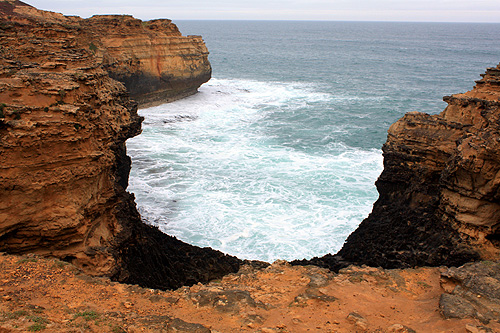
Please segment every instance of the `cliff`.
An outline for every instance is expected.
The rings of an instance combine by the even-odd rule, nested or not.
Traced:
[[[89,33],[89,48],[94,50],[99,61],[112,77],[124,83],[133,99],[142,105],[149,105],[159,102],[171,101],[194,94],[199,86],[209,80],[211,76],[211,68],[208,58],[208,50],[200,36],[182,36],[175,24],[168,20],[155,20],[143,22],[130,16],[95,16],[81,22],[82,29]]]
[[[397,268],[429,265],[434,266],[444,265],[454,266],[478,259],[499,260],[500,237],[500,65],[495,68],[489,68],[471,91],[443,98],[449,104],[440,115],[431,115],[411,111],[389,128],[387,141],[383,147],[384,169],[376,184],[379,195],[372,212],[350,236],[338,254],[313,259],[309,262],[336,270],[350,263],[364,264],[389,268]]]
[[[126,192],[131,161],[126,154],[125,140],[140,133],[142,120],[137,114],[137,104],[130,99],[125,85],[111,77],[125,78],[132,94],[144,97],[143,101],[152,101],[165,89],[178,96],[195,90],[200,81],[193,85],[188,76],[200,77],[195,70],[209,72],[205,49],[200,38],[183,38],[170,21],[155,21],[144,24],[130,17],[96,17],[86,20],[38,10],[19,1],[1,1],[0,9],[0,250],[12,253],[32,253],[59,258],[71,262],[89,274],[111,276],[116,280],[161,288],[173,288],[215,278],[238,269],[240,261],[213,250],[193,247],[142,223],[131,194]],[[168,58],[174,62],[169,67],[178,66],[179,77],[171,73],[173,80],[165,80]],[[195,49],[203,50],[187,69],[190,57],[195,57]],[[173,49],[164,49],[171,35]],[[140,36],[146,36],[140,47]],[[119,38],[127,30],[127,37]]]
[[[209,80],[211,76],[211,68],[208,58],[208,51],[201,36],[182,36],[176,25],[167,19],[143,21],[128,15],[99,15],[86,19],[38,10],[19,1],[3,1],[0,10],[5,21],[15,20],[19,22],[38,22],[47,25],[55,24],[58,31],[45,31],[49,34],[37,38],[48,38],[52,33],[54,49],[77,45],[90,51],[94,56],[94,61],[109,73],[110,77],[118,80],[126,86],[131,98],[144,105],[170,101],[188,96],[196,92],[198,87]],[[31,39],[31,50],[42,45]]]

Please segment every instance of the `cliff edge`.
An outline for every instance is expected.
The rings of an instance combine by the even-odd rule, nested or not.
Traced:
[[[175,59],[181,58],[188,63],[189,57],[175,51],[182,43],[194,58],[194,49],[201,48],[200,58],[192,62],[206,65],[192,68],[204,68],[206,78],[209,68],[204,47],[200,38],[183,39],[171,21],[153,21],[145,24],[128,16],[94,17],[87,20],[39,10],[18,1],[0,1],[0,250],[12,253],[32,253],[59,258],[71,262],[88,274],[110,276],[119,281],[164,289],[208,281],[239,269],[239,260],[208,248],[202,249],[184,243],[142,223],[135,206],[133,195],[126,192],[131,161],[126,154],[125,140],[140,133],[142,119],[137,114],[137,103],[130,100],[127,90],[146,101],[155,100],[165,86],[151,84],[155,80],[164,83],[182,95],[204,80],[199,81],[188,90],[187,69]],[[183,73],[168,82],[163,74],[167,57]],[[164,50],[171,35],[173,50]],[[189,40],[196,40],[194,44],[187,46]],[[123,83],[112,78],[123,78]],[[120,41],[119,34],[126,33]]]
[[[372,212],[349,237],[341,250],[336,254],[297,263],[313,263],[336,270],[351,263],[390,268],[399,268],[430,265],[458,266],[477,259],[498,260],[500,250],[500,64],[495,68],[489,68],[472,90],[466,93],[443,97],[448,105],[441,114],[433,115],[411,111],[389,128],[387,142],[383,145],[384,169],[376,184],[379,195]]]

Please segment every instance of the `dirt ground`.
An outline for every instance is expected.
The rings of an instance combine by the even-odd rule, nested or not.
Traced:
[[[121,284],[106,279],[87,276],[70,264],[52,259],[45,259],[30,255],[20,256],[0,254],[0,333],[9,332],[228,332],[500,332],[500,324],[492,321],[487,326],[475,319],[444,319],[438,306],[441,293],[440,268],[424,268],[404,270],[384,270],[375,268],[351,266],[337,274],[312,266],[291,266],[283,260],[261,270],[246,265],[236,274],[232,274],[206,285],[201,284],[172,291],[162,291]]]

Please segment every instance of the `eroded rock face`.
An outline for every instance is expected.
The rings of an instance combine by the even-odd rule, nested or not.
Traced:
[[[457,266],[476,259],[498,259],[500,245],[500,65],[495,68],[489,68],[472,91],[443,98],[449,105],[440,115],[431,115],[411,111],[389,128],[387,141],[383,147],[384,159],[384,170],[376,184],[380,195],[369,217],[363,221],[357,230],[351,234],[337,255],[328,255],[322,258],[315,258],[310,262],[335,269],[354,263],[394,268],[428,265]]]
[[[211,76],[211,68],[208,58],[208,51],[201,36],[182,36],[176,25],[169,20],[155,20],[143,22],[130,16],[106,15],[92,17],[82,22],[83,29],[87,30],[92,37],[88,47],[94,50],[99,60],[112,77],[124,83],[133,99],[144,105],[153,104],[159,102],[172,101],[195,93],[200,85],[208,81]]]
[[[156,58],[155,66],[166,61],[157,55],[163,44],[154,41],[156,37],[164,42],[169,33],[180,39],[177,29],[168,22],[150,23],[154,28],[145,29],[139,21],[129,17],[94,18],[87,20],[39,10],[17,1],[2,1],[0,6],[0,251],[15,253],[31,252],[46,256],[53,256],[72,262],[89,274],[112,276],[120,281],[158,288],[173,288],[215,278],[238,269],[240,260],[209,249],[201,249],[185,244],[142,223],[136,209],[133,196],[126,192],[131,161],[126,154],[125,140],[140,133],[142,120],[137,114],[137,103],[130,100],[126,87],[120,82],[110,77],[109,69],[131,73],[139,83],[145,75],[149,83],[156,74],[160,81],[161,71],[148,76],[149,68],[141,63],[146,57]],[[133,36],[137,42],[144,33],[149,36],[141,49],[125,42],[118,49],[112,49],[111,44],[117,42],[117,35],[110,33],[116,25],[119,33],[137,28],[140,32]],[[141,55],[128,72],[124,60],[135,55],[138,51]],[[135,51],[127,53],[125,45],[129,45]],[[154,44],[149,55],[147,49],[148,43]],[[151,96],[142,88],[136,91]],[[204,63],[206,55],[197,61]],[[152,94],[161,91],[153,87]],[[186,83],[185,76],[178,79]],[[165,25],[172,26],[164,32]]]

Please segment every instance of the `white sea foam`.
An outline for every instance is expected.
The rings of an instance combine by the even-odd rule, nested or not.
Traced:
[[[380,150],[349,147],[335,135],[344,131],[344,124],[332,123],[325,127],[324,121],[313,115],[352,98],[323,92],[312,84],[213,79],[200,88],[200,93],[183,100],[139,111],[145,118],[143,134],[127,142],[128,151],[133,161],[129,190],[135,194],[143,218],[170,234],[195,245],[212,247],[242,258],[265,260],[307,258],[337,251],[347,236],[368,213],[377,196],[374,183],[382,168],[382,159]],[[290,131],[282,131],[290,126]]]

